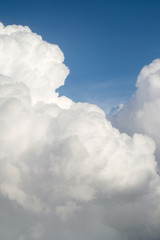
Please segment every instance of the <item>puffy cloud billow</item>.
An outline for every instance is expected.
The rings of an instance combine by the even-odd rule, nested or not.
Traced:
[[[4,240],[76,240],[84,239],[89,240],[100,239],[123,240],[160,239],[160,181],[157,164],[158,160],[158,152],[155,159],[155,149],[159,147],[158,143],[159,115],[160,103],[159,99],[160,91],[159,84],[160,64],[158,60],[142,70],[137,82],[138,90],[128,106],[123,108],[113,120],[113,124],[118,125],[119,129],[129,133],[121,133],[106,119],[105,114],[98,106],[85,103],[75,103],[65,96],[59,97],[56,89],[63,85],[69,71],[63,62],[64,56],[58,46],[43,41],[41,37],[33,32],[27,27],[13,25],[5,27],[0,23],[0,151],[0,237]]]
[[[156,146],[156,157],[159,164],[160,162],[160,135],[159,137],[160,129],[160,72],[160,59],[157,59],[147,66],[143,67],[138,77],[136,85],[137,89],[136,93],[134,95],[130,100],[126,106],[112,119],[113,124],[121,130],[126,132],[132,136],[135,132],[135,131],[141,133],[146,134],[154,139]]]

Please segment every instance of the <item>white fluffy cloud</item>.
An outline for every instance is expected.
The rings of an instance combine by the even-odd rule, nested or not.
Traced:
[[[41,37],[34,33],[27,27],[13,25],[5,27],[1,23],[0,28],[0,142],[0,205],[3,209],[0,215],[0,235],[2,239],[7,240],[62,239],[110,239],[114,240],[127,239],[159,239],[160,235],[159,227],[160,223],[160,191],[159,186],[160,180],[157,171],[157,164],[154,154],[156,146],[153,140],[145,135],[134,133],[133,138],[126,134],[121,134],[118,129],[112,127],[111,123],[106,119],[103,111],[95,105],[84,103],[75,103],[66,97],[59,97],[55,90],[63,84],[69,72],[68,68],[63,63],[64,57],[58,46],[43,41]],[[146,81],[142,75],[143,81],[139,79],[139,84]],[[142,91],[148,83],[143,83]],[[158,90],[153,95],[158,95]],[[155,85],[159,84],[155,81]]]
[[[157,59],[147,66],[143,67],[143,68],[138,77],[136,85],[137,86],[137,90],[135,94],[131,99],[127,105],[119,113],[119,114],[112,119],[113,124],[117,127],[122,131],[126,132],[131,135],[133,135],[135,131],[141,133],[146,134],[154,139],[156,146],[156,157],[157,162],[160,162],[160,139],[159,135],[160,131],[160,77],[160,59]]]

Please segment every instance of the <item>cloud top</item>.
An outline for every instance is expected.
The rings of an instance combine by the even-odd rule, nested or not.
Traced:
[[[62,106],[66,108],[70,106],[71,100],[65,98],[63,102],[63,97],[58,99],[58,94],[54,91],[62,85],[63,85],[66,78],[69,72],[68,68],[63,64],[64,58],[63,54],[57,45],[51,44],[46,42],[42,40],[41,36],[31,32],[31,31],[28,27],[18,26],[14,25],[5,27],[1,23],[0,32],[1,37],[0,40],[0,73],[13,79],[14,81],[23,83],[29,88],[32,102],[36,104],[39,100],[48,103],[55,102]]]

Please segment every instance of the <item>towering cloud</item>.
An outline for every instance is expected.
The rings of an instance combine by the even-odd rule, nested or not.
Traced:
[[[114,128],[106,118],[104,112],[95,105],[84,103],[75,103],[66,97],[59,97],[55,90],[63,84],[69,72],[68,68],[63,63],[64,57],[58,46],[43,41],[41,37],[34,33],[27,27],[13,25],[5,27],[1,23],[0,28],[0,139],[0,205],[2,210],[0,214],[0,237],[5,240],[14,240],[71,239],[104,239],[108,238],[112,240],[129,239],[159,239],[160,235],[160,191],[159,186],[160,180],[157,171],[157,164],[154,154],[156,146],[153,140],[146,135],[137,134],[133,125],[133,138],[125,133],[121,134],[118,129]],[[143,80],[139,80],[139,84],[146,81],[145,76],[141,76]],[[141,89],[143,90],[147,83],[143,83]],[[152,95],[158,95],[158,91]],[[144,95],[143,99],[149,97]],[[159,84],[156,80],[154,84]]]
[[[154,139],[156,146],[156,154],[157,160],[160,164],[160,139],[159,135],[160,129],[160,90],[160,59],[157,59],[147,66],[143,67],[142,71],[140,73],[136,84],[137,90],[135,94],[131,99],[127,105],[119,112],[119,114],[112,119],[113,124],[117,127],[122,131],[126,132],[132,136],[135,132],[135,131],[141,133],[146,134]]]

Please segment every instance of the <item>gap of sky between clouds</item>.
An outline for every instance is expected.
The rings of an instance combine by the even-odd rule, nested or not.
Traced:
[[[70,68],[70,73],[66,81],[64,86],[58,89],[60,95],[64,95],[76,101],[95,103],[108,112],[110,108],[121,103],[125,103],[135,91],[135,86],[136,78],[143,66],[150,63],[154,59],[160,57],[160,49],[159,45],[160,39],[159,25],[160,19],[159,11],[160,5],[160,1],[153,0],[141,1],[126,0],[86,1],[63,1],[65,0],[57,1],[53,0],[39,1],[23,1],[17,0],[15,1],[7,0],[1,2],[0,15],[1,20],[5,25],[14,24],[28,25],[33,31],[43,36],[44,40],[58,44],[62,50],[65,56],[65,64]]]

